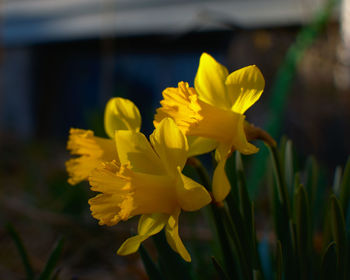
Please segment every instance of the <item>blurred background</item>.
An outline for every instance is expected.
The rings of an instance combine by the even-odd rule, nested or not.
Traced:
[[[301,159],[313,153],[330,175],[338,164],[343,166],[350,152],[350,40],[350,1],[302,0],[147,0],[3,0],[0,5],[0,229],[0,279],[24,279],[25,272],[18,253],[5,228],[6,223],[11,222],[21,236],[36,272],[42,269],[56,240],[63,235],[65,239],[64,251],[59,264],[60,279],[146,279],[143,267],[137,255],[126,257],[115,256],[116,250],[123,240],[130,235],[130,224],[123,223],[111,228],[100,227],[90,215],[87,199],[93,195],[84,183],[74,187],[68,186],[64,163],[70,157],[65,148],[69,127],[91,129],[103,137],[103,111],[107,100],[114,95],[129,98],[139,107],[143,120],[142,131],[147,134],[153,132],[152,119],[164,89],[184,80],[193,84],[201,52],[208,52],[231,71],[254,63],[261,69],[266,81],[266,89],[258,103],[247,114],[247,119],[256,125],[268,129],[278,141],[283,134],[291,139]],[[210,231],[199,216],[195,225],[190,215],[185,221],[183,236],[185,240],[195,236],[207,241],[211,239]],[[197,250],[206,250],[198,241]],[[212,279],[210,273],[201,279]]]

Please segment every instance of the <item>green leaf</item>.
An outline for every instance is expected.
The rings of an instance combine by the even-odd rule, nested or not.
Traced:
[[[253,273],[253,279],[256,280],[263,280],[263,278],[261,272],[258,270],[254,270]]]
[[[321,271],[321,278],[325,280],[333,279],[337,279],[337,272],[338,274],[337,267],[337,263],[336,258],[337,260],[336,246],[335,242],[331,242],[327,247],[322,258]]]
[[[276,280],[282,280],[283,276],[283,257],[282,246],[280,240],[277,241],[276,252]]]
[[[54,271],[61,254],[63,249],[63,243],[64,245],[63,238],[60,238],[55,245],[48,259],[42,272],[39,276],[38,280],[47,280],[51,279],[51,277]]]
[[[287,188],[289,192],[290,198],[293,193],[294,183],[294,165],[293,158],[292,141],[290,140],[288,140],[286,144],[285,150],[285,154],[284,161],[285,161],[284,168],[285,171],[284,171]]]
[[[210,204],[215,223],[218,236],[225,266],[226,270],[234,279],[239,279],[240,275],[239,271],[242,267],[241,262],[245,261],[241,258],[235,256],[239,256],[239,252],[235,246],[231,246],[230,237],[226,229],[224,219],[226,214],[222,215],[222,211],[225,211],[225,209],[216,205]],[[239,212],[236,207],[235,212],[239,218]]]
[[[252,205],[248,192],[244,170],[241,156],[239,152],[236,152],[236,175],[238,183],[240,210],[242,218],[241,220],[243,220],[242,223],[237,223],[241,221],[233,219],[232,220],[237,230],[240,239],[243,246],[243,250],[246,252],[247,260],[248,264],[250,264],[250,270],[255,269],[255,249],[254,245],[255,241],[255,232],[253,232],[253,228]],[[242,228],[242,230],[239,229]]]
[[[346,164],[344,171],[343,178],[341,183],[340,192],[340,200],[343,208],[346,214],[347,214],[348,210],[349,210],[350,190],[350,157],[349,157]]]
[[[296,243],[296,232],[295,223],[290,218],[289,223],[289,229],[291,241],[291,244],[293,256],[296,255],[296,250],[297,252],[296,246],[297,248]]]
[[[342,169],[340,166],[337,166],[335,171],[333,183],[333,189],[334,193],[338,196],[340,195],[341,185]]]
[[[228,280],[230,279],[227,275],[225,271],[224,271],[222,267],[215,258],[216,257],[212,256],[212,261],[215,268],[218,274],[219,278],[219,279],[224,280]]]
[[[258,269],[261,271],[262,271],[262,267],[259,255],[258,248],[256,232],[255,223],[255,213],[254,208],[255,210],[254,203],[255,202],[252,202],[251,209],[252,228],[251,234],[252,244],[253,263],[253,266],[255,270]]]
[[[330,211],[332,235],[336,245],[336,249],[338,265],[338,268],[341,279],[345,279],[345,274],[347,263],[347,249],[346,251],[347,246],[346,233],[344,217],[342,208],[337,198],[333,194],[331,197],[331,207]]]
[[[162,280],[163,278],[157,266],[153,261],[146,250],[142,244],[141,245],[139,249],[139,253],[141,257],[143,263],[148,276],[150,280]]]
[[[30,280],[34,278],[34,274],[32,266],[26,250],[24,245],[19,235],[13,226],[9,223],[8,225],[7,223],[7,230],[15,244],[18,251],[21,257],[21,259],[26,271],[26,276],[27,280]]]
[[[317,162],[313,156],[311,156],[307,159],[306,163],[305,172],[306,174],[305,185],[308,195],[308,197],[310,201],[310,210],[314,204],[315,197],[315,193],[317,188],[318,183],[319,169]]]
[[[281,157],[281,161],[284,165],[285,161],[285,152],[288,140],[288,137],[286,135],[282,135],[281,139],[280,137],[278,152],[279,152],[279,156]],[[283,167],[284,169],[284,166]]]
[[[283,250],[282,250],[284,261],[289,264],[285,266],[285,274],[286,280],[295,279],[297,271],[295,255],[295,231],[292,219],[290,203],[290,199],[287,190],[283,173],[281,167],[279,156],[275,147],[269,147],[272,161],[275,180],[278,196],[278,200],[273,202],[276,208],[274,211],[276,216],[275,228],[277,237],[283,245]]]
[[[158,261],[161,272],[165,279],[172,280],[179,279],[188,280],[193,279],[191,272],[191,264],[187,263],[175,252],[171,249],[166,240],[165,234],[163,230],[161,232],[151,238],[155,241],[154,242],[158,253]]]
[[[275,147],[269,147],[269,149],[272,161],[274,175],[278,193],[279,200],[284,207],[287,214],[290,219],[290,212],[291,214],[290,207],[290,200],[288,196],[287,187],[286,187],[284,174],[282,172],[279,156]]]
[[[309,259],[313,257],[310,253],[311,236],[310,231],[310,227],[309,208],[307,194],[305,188],[300,184],[295,193],[295,208],[296,218],[295,216],[296,224],[296,237],[297,245],[298,259],[300,271],[300,279],[308,279]]]
[[[209,208],[210,210],[210,221],[214,222],[209,225],[215,224],[214,230],[215,236],[220,246],[221,251],[224,263],[226,269],[232,277],[239,278],[239,274],[238,270],[239,264],[236,264],[236,254],[235,249],[231,247],[227,233],[221,216],[220,211],[218,206],[211,203]],[[191,158],[190,164],[195,168],[203,185],[209,190],[211,189],[211,182],[207,171],[204,167],[200,160],[196,158]],[[231,205],[237,206],[237,199],[232,196],[234,192],[229,192],[228,198],[234,200]],[[239,211],[235,212],[240,216]],[[229,173],[236,173],[231,171]],[[232,158],[230,161],[232,162]]]
[[[236,225],[233,223],[225,208],[221,207],[219,210],[222,218],[224,222],[225,228],[227,230],[228,236],[233,243],[235,248],[235,250],[237,257],[237,261],[239,261],[240,266],[239,266],[245,279],[250,280],[248,279],[252,279],[252,270],[250,266],[252,264],[249,259],[247,253],[242,246],[242,244],[238,234]]]
[[[238,182],[240,209],[242,216],[242,217],[245,222],[247,228],[247,232],[250,233],[252,230],[251,209],[251,203],[247,189],[242,160],[239,152],[236,152],[236,171]]]

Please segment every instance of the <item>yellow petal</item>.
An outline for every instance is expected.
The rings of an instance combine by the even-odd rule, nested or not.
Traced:
[[[103,161],[118,160],[117,152],[115,146],[115,142],[112,140],[94,136],[93,131],[89,130],[77,129],[71,128],[69,138],[67,144],[67,148],[72,155],[76,155],[80,157],[71,159],[66,162],[66,168],[69,175],[68,181],[72,186],[82,181],[87,179],[92,170],[98,166]]]
[[[141,235],[146,235],[151,236],[149,235],[154,235],[161,231],[167,222],[169,218],[169,215],[160,213],[156,213],[154,214],[142,215],[139,221],[138,226],[138,234]]]
[[[138,228],[138,235],[135,236],[128,239],[122,244],[117,253],[120,255],[126,255],[134,253],[138,250],[141,243],[149,237],[156,234],[162,230],[166,224],[169,217],[169,215],[161,214],[151,214],[149,215],[142,215],[139,221]]]
[[[235,129],[237,122],[243,116],[230,110],[224,110],[199,100],[198,103],[201,109],[198,113],[202,118],[188,128],[187,135],[192,136],[199,136],[212,139],[216,141],[222,143],[230,143],[234,137]]]
[[[135,104],[131,101],[127,99],[121,98],[111,98],[106,105],[104,119],[105,130],[107,134],[110,138],[114,138],[116,130],[130,130],[139,131],[141,126],[141,117],[138,109]]]
[[[239,151],[241,153],[247,155],[256,153],[260,150],[257,147],[252,144],[248,142],[244,128],[245,117],[243,115],[237,122],[235,129],[234,137],[232,143],[234,149]]]
[[[238,70],[232,73],[227,77],[226,82],[228,93],[231,100],[232,108],[233,111],[242,114],[256,102],[260,97],[264,89],[265,85],[264,77],[257,66],[251,65]]]
[[[180,212],[180,210],[179,210],[174,213],[174,214],[170,216],[167,226],[165,228],[166,237],[167,241],[172,249],[180,254],[180,255],[185,261],[190,262],[191,262],[191,258],[188,252],[179,236],[178,229],[178,220]]]
[[[189,147],[188,156],[189,157],[190,157],[207,153],[213,150],[217,147],[218,144],[216,140],[211,139],[202,137],[194,136],[188,136],[187,138]]]
[[[180,203],[181,208],[187,211],[194,211],[199,209],[203,207],[211,202],[211,198],[209,194],[203,186],[182,174],[180,169],[178,169],[179,174],[181,179],[178,183],[176,187],[176,191],[178,199],[179,205]]]
[[[135,253],[139,248],[142,242],[148,238],[148,236],[143,236],[138,235],[131,237],[124,241],[122,245],[120,247],[117,252],[117,254],[123,256]]]
[[[138,172],[153,174],[164,174],[165,170],[163,166],[162,162],[151,146],[149,142],[143,134],[139,132],[131,131],[122,131],[118,130],[120,131],[116,131],[115,137],[117,145],[117,149],[121,164],[130,164],[133,171]]]
[[[219,202],[224,200],[230,191],[231,187],[226,174],[225,170],[225,166],[228,155],[230,150],[230,146],[222,145],[220,145],[217,150],[216,157],[218,161],[218,165],[216,166],[213,177],[213,194],[215,201]]]
[[[166,168],[169,174],[177,174],[177,167],[179,166],[181,170],[182,170],[186,162],[188,148],[187,139],[177,126],[173,120],[169,118],[164,118],[159,124],[154,131],[150,137],[151,142],[153,147],[161,159],[163,164]]]
[[[175,191],[175,185],[174,179],[169,176],[162,176],[140,173],[134,173],[131,182],[134,189],[134,200],[137,207],[136,212],[138,214],[163,213],[172,213],[177,206],[178,208],[178,203]]]
[[[229,109],[231,105],[228,98],[225,83],[225,81],[228,75],[228,70],[224,66],[220,64],[212,57],[208,53],[203,53],[201,56],[199,65],[195,79],[195,88],[199,95],[200,99],[214,106],[218,107],[222,109]]]

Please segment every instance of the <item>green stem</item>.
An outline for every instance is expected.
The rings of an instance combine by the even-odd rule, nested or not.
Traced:
[[[192,166],[196,171],[198,175],[200,180],[205,188],[209,191],[211,191],[211,181],[209,175],[207,171],[201,162],[201,161],[194,157],[192,157],[188,159],[188,164]]]
[[[225,227],[224,223],[222,219],[221,212],[218,206],[213,203],[211,205],[211,212],[212,212],[216,228],[220,245],[224,260],[226,271],[228,271],[229,275],[232,275],[231,279],[239,279],[239,275],[235,268],[235,257],[233,253],[230,249],[230,245],[229,238],[225,229]]]
[[[225,225],[220,212],[220,207],[221,207],[218,203],[213,200],[211,204],[210,203],[210,208],[215,225],[216,230],[218,235],[218,239],[223,257],[226,270],[231,277],[231,279],[238,279],[239,275],[235,268],[234,262],[235,260],[235,256],[231,249],[229,245],[229,238],[225,229]],[[211,189],[211,181],[209,175],[207,171],[201,162],[201,161],[193,157],[188,160],[189,164],[194,167],[198,175],[201,182],[208,191],[212,190]]]
[[[268,146],[270,151],[270,153],[272,156],[272,160],[274,171],[276,182],[278,193],[279,199],[281,203],[286,209],[287,214],[289,219],[291,218],[291,210],[288,196],[287,189],[282,171],[277,149],[274,147]]]
[[[249,266],[249,262],[247,254],[243,249],[240,238],[239,237],[236,226],[235,226],[225,208],[226,207],[220,207],[219,210],[224,222],[227,226],[227,230],[229,234],[229,235],[232,239],[235,246],[237,250],[238,257],[240,261],[242,268],[244,279],[252,279],[252,270],[250,270]]]

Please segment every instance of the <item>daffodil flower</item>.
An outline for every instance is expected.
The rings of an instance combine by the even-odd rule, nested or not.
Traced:
[[[125,255],[136,252],[143,241],[165,228],[166,238],[173,250],[177,252],[187,261],[191,260],[190,256],[179,236],[178,227],[178,221],[181,210],[190,211],[195,211],[210,203],[211,197],[203,186],[182,174],[182,170],[186,162],[188,149],[187,139],[171,118],[164,118],[159,124],[150,137],[150,143],[142,133],[134,130],[116,130],[115,135],[116,147],[120,162],[114,161],[106,163],[102,163],[100,167],[93,170],[89,179],[92,191],[101,192],[97,196],[89,200],[90,207],[93,217],[99,220],[99,224],[111,226],[116,224],[121,220],[125,221],[134,216],[141,215],[138,226],[138,234],[126,240],[118,250],[118,254]]]
[[[71,154],[78,156],[67,161],[66,164],[66,168],[69,175],[68,181],[72,186],[87,179],[93,169],[99,166],[100,162],[106,162],[114,160],[119,161],[116,149],[116,145],[114,139],[114,132],[117,130],[127,130],[140,131],[141,119],[138,108],[130,100],[121,98],[111,98],[108,102],[105,109],[104,122],[105,130],[109,138],[105,138],[94,136],[94,131],[71,128],[67,145],[67,149],[70,150]]]
[[[195,79],[195,88],[189,87],[188,83],[180,82],[177,88],[168,88],[163,91],[164,98],[161,102],[162,107],[157,109],[154,123],[156,127],[163,117],[171,117],[185,134],[189,137],[190,147],[189,156],[200,154],[216,149],[216,159],[218,163],[213,176],[213,195],[216,201],[222,201],[230,191],[230,185],[225,172],[225,162],[234,149],[244,154],[252,154],[258,152],[258,148],[248,142],[245,130],[245,111],[251,107],[260,97],[263,91],[265,84],[264,78],[257,66],[253,65],[242,68],[229,74],[227,68],[220,64],[208,54],[203,53],[200,59],[199,67]]]

